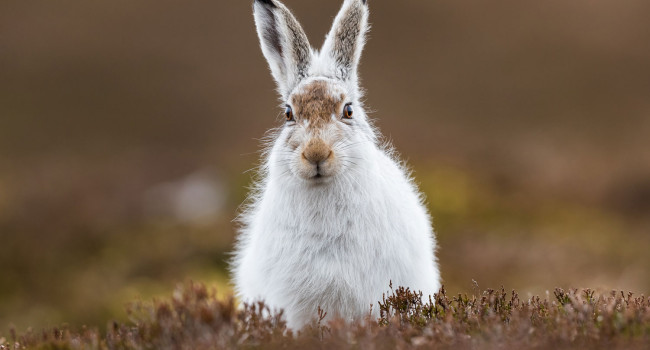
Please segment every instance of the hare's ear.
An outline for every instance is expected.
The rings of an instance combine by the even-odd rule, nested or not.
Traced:
[[[327,36],[322,49],[322,54],[327,56],[328,60],[329,70],[339,79],[346,81],[356,81],[357,75],[357,69],[365,41],[366,33],[369,29],[368,20],[368,11],[367,0],[345,0],[341,9],[336,17],[332,28]]]
[[[254,16],[258,35],[260,40],[262,51],[268,62],[273,76],[277,82],[279,91],[285,100],[293,88],[307,75],[312,57],[312,49],[304,32],[297,20],[283,4],[276,0],[254,0]]]

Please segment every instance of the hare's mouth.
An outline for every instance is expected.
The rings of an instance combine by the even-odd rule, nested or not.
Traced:
[[[320,178],[324,177],[323,171],[324,171],[322,164],[318,163],[320,164],[316,164],[315,170],[316,172],[314,176],[312,177],[316,178]]]
[[[294,173],[305,181],[312,183],[322,183],[327,182],[337,175],[337,164],[333,160],[314,162],[309,162],[304,159],[297,165]]]
[[[330,176],[320,175],[320,174],[312,177],[307,180],[306,183],[310,186],[318,186],[316,187],[327,186],[330,182],[331,184],[332,177]]]
[[[331,175],[325,174],[319,171],[316,172],[316,173],[311,176],[307,177],[307,181],[313,184],[320,184],[328,182],[332,177]]]
[[[321,182],[330,177],[326,175],[325,175],[320,172],[316,172],[316,174],[309,179],[315,182]]]

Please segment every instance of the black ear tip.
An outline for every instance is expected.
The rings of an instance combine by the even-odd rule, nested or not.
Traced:
[[[259,3],[270,6],[274,8],[276,7],[276,4],[272,1],[274,0],[253,0],[257,3]],[[365,0],[364,1],[365,3]]]
[[[362,0],[363,5],[364,4],[367,4],[367,0]]]

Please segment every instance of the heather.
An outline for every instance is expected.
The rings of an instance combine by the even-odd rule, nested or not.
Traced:
[[[351,324],[339,319],[324,323],[325,311],[318,310],[313,324],[298,332],[287,329],[281,312],[272,312],[262,303],[238,307],[233,297],[217,298],[216,292],[196,283],[188,283],[177,288],[171,297],[150,302],[137,302],[128,307],[129,322],[109,322],[106,330],[66,327],[17,334],[14,330],[0,340],[0,349],[192,349],[279,348],[400,349],[422,348],[441,349],[488,349],[511,348],[550,349],[580,348],[599,349],[645,349],[650,341],[650,298],[620,291],[598,292],[588,289],[555,290],[548,295],[523,298],[515,291],[489,289],[468,294],[448,295],[443,286],[439,294],[424,299],[421,294],[402,287],[392,288],[376,306],[381,311],[378,319],[371,318]]]

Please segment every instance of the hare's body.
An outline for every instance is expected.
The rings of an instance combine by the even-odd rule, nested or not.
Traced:
[[[359,318],[369,314],[371,305],[377,311],[377,303],[388,289],[390,281],[397,286],[408,286],[429,295],[437,292],[440,286],[438,272],[434,264],[433,248],[434,244],[429,219],[414,188],[403,171],[394,160],[372,144],[367,144],[368,158],[375,162],[357,174],[358,180],[341,180],[322,186],[312,186],[296,182],[271,173],[262,188],[258,201],[248,214],[246,227],[242,233],[238,255],[238,265],[235,271],[238,292],[244,300],[265,300],[270,306],[284,309],[290,326],[299,326],[316,317],[318,305],[331,316]]]
[[[439,291],[440,279],[434,255],[435,243],[429,217],[417,190],[391,151],[380,145],[359,101],[356,70],[366,26],[367,10],[364,0],[347,0],[320,55],[312,52],[288,10],[277,1],[259,1],[255,2],[255,13],[263,49],[287,106],[288,124],[277,131],[262,168],[261,181],[242,217],[242,228],[233,265],[233,272],[237,292],[244,301],[264,300],[271,308],[284,310],[290,327],[298,328],[315,318],[319,307],[331,317],[358,319],[378,310],[377,303],[392,282],[395,286],[406,286],[429,295]]]

